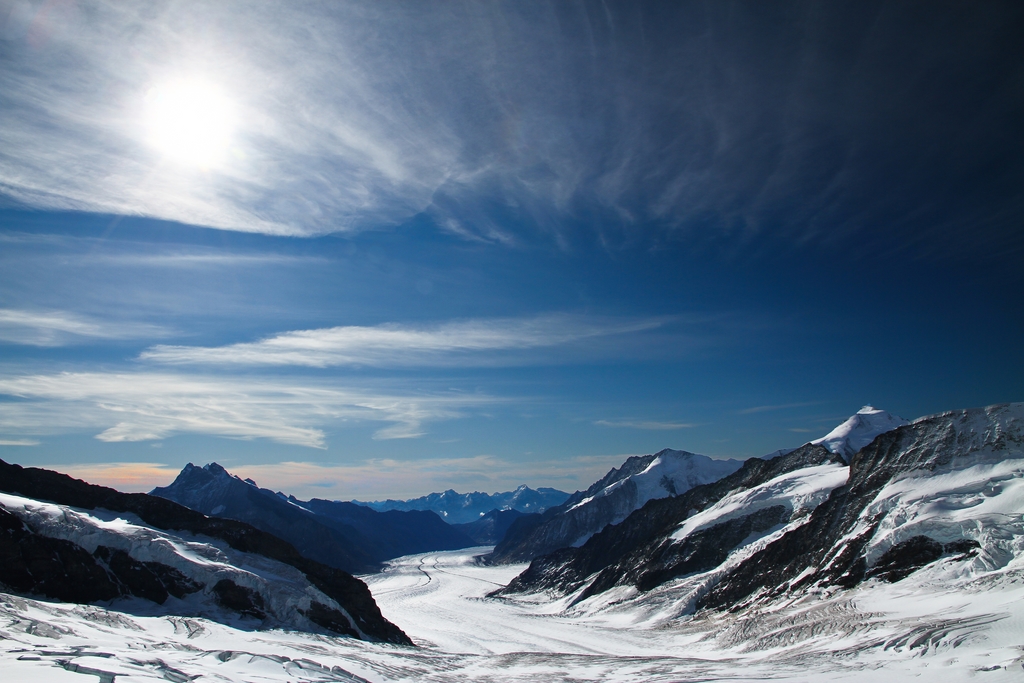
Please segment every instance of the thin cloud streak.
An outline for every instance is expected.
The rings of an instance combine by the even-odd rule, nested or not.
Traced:
[[[755,414],[766,412],[770,412],[818,405],[822,402],[803,402],[796,403],[773,405],[767,405],[752,407],[738,411],[739,415]]]
[[[23,447],[28,447],[41,445],[38,440],[30,439],[0,439],[0,446]]]
[[[431,365],[470,362],[489,363],[510,360],[495,353],[575,345],[589,341],[656,330],[666,324],[670,318],[622,320],[563,315],[550,315],[523,319],[512,318],[447,322],[429,326],[387,324],[370,327],[350,326],[288,332],[256,342],[235,344],[221,347],[155,346],[139,355],[140,360],[171,364],[265,365],[285,365],[323,367],[348,365],[393,366]]]
[[[56,347],[93,340],[155,339],[168,336],[171,332],[167,328],[153,324],[108,321],[103,321],[64,311],[36,311],[12,309],[0,309],[0,341],[12,343],[44,347]]]
[[[319,383],[289,379],[229,378],[139,372],[135,373],[67,373],[0,378],[0,394],[26,399],[21,401],[0,402],[0,429],[29,435],[87,429],[101,429],[95,438],[107,442],[128,442],[164,439],[175,434],[201,434],[243,439],[261,438],[288,444],[324,449],[326,441],[324,429],[344,423],[389,422],[374,433],[376,439],[414,438],[422,435],[427,422],[461,417],[468,409],[496,401],[488,397],[457,395],[406,395],[355,388],[338,388],[335,383]]]
[[[625,420],[599,420],[594,422],[595,425],[618,428],[630,428],[644,430],[675,430],[692,428],[699,425],[692,423]]]

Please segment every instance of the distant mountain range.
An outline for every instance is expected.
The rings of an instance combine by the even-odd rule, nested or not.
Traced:
[[[12,465],[0,460],[0,535],[0,583],[7,589],[69,602],[90,603],[111,601],[112,608],[168,615],[199,616],[243,628],[280,628],[331,633],[401,644],[412,643],[398,627],[384,619],[365,584],[349,574],[301,556],[292,545],[250,525],[234,520],[211,518],[169,500],[146,494],[126,494],[46,470]]]
[[[304,555],[332,567],[355,573],[375,571],[388,559],[418,552],[458,549],[478,545],[471,538],[446,523],[433,512],[412,510],[379,512],[353,503],[315,499],[306,501],[258,487],[255,482],[232,475],[216,462],[200,467],[189,463],[169,486],[155,488],[150,494],[170,500],[207,515],[242,521],[286,540]]]
[[[405,511],[418,510],[432,510],[450,524],[463,524],[473,522],[492,510],[514,510],[525,513],[539,513],[561,504],[569,498],[569,494],[552,488],[531,489],[523,484],[513,491],[490,494],[475,492],[462,494],[450,489],[440,493],[432,493],[418,498],[406,500],[391,500],[365,502],[351,501],[356,504],[366,506],[378,511],[399,510]]]

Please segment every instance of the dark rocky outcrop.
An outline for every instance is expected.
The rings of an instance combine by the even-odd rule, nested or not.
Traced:
[[[229,579],[222,579],[213,586],[213,591],[217,597],[220,604],[241,614],[263,620],[266,616],[264,610],[264,601],[260,594],[244,586],[240,586]],[[346,621],[344,627],[351,631],[351,627]]]
[[[497,593],[506,594],[551,589],[566,593],[576,591],[593,575],[598,574],[577,600],[581,600],[617,585],[633,585],[648,591],[666,581],[688,573],[707,570],[716,566],[744,539],[754,532],[761,532],[788,520],[789,510],[775,506],[703,531],[681,543],[671,541],[670,536],[684,520],[693,514],[709,507],[733,491],[751,488],[784,474],[807,467],[829,463],[842,464],[841,458],[821,446],[808,444],[785,455],[768,460],[751,458],[737,471],[713,483],[697,486],[678,496],[653,500],[618,524],[607,527],[578,548],[565,548],[535,559],[526,571]]]
[[[105,487],[93,485],[56,472],[35,468],[24,468],[0,460],[0,490],[26,497],[89,510],[100,509],[121,513],[132,513],[145,523],[158,529],[190,532],[223,541],[235,550],[262,555],[296,568],[316,587],[339,604],[352,616],[360,630],[371,638],[393,643],[412,644],[398,627],[384,619],[365,584],[348,573],[306,558],[287,542],[242,522],[228,519],[212,518],[168,500],[146,494],[127,494]],[[17,566],[9,573],[14,582],[3,581],[17,590],[43,594],[63,600],[90,602],[118,597],[120,589],[92,555],[72,543],[36,536],[16,517],[7,512],[1,537],[13,539],[0,552],[22,560],[25,570],[19,573]],[[50,583],[40,582],[30,570],[31,562],[43,563],[51,567],[69,567],[49,574]],[[96,591],[83,600],[85,593],[77,590],[63,592],[61,585],[64,580],[70,584],[95,581]],[[36,538],[27,542],[26,548],[19,548],[19,530]],[[59,548],[59,555],[55,559],[41,558],[51,548]],[[87,579],[60,579],[61,572],[68,575],[83,576]],[[113,588],[107,589],[102,581],[95,572],[102,573]]]

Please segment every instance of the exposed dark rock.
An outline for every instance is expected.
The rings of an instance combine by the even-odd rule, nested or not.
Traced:
[[[337,610],[324,605],[322,603],[314,601],[311,605],[309,610],[304,613],[311,621],[324,628],[331,631],[358,637],[358,633],[353,629],[350,621],[344,614]]]
[[[122,594],[145,598],[162,605],[170,594],[179,599],[200,590],[203,586],[187,577],[175,568],[156,562],[141,562],[136,560],[123,550],[109,548],[101,545],[92,554],[102,562],[122,585]]]
[[[104,509],[109,511],[135,514],[145,523],[159,529],[186,531],[222,540],[235,550],[258,554],[294,567],[304,573],[311,583],[344,608],[356,621],[360,629],[371,638],[399,644],[412,644],[410,639],[398,627],[384,619],[365,584],[348,573],[305,558],[287,542],[244,523],[229,519],[211,518],[169,500],[146,494],[125,494],[109,488],[89,484],[60,473],[36,468],[24,468],[0,460],[0,490],[32,498],[85,509]],[[90,554],[82,550],[97,570],[106,574]],[[68,599],[72,601],[90,602],[109,598],[96,597],[86,600]],[[65,599],[54,593],[43,593],[59,599]],[[118,595],[116,587],[111,597]]]
[[[962,559],[975,554],[981,544],[971,539],[962,539],[946,544],[942,544],[924,535],[917,535],[897,544],[888,549],[866,573],[865,578],[879,578],[891,583],[900,581],[919,569],[939,559],[945,555],[955,555]]]
[[[891,547],[881,556],[876,564],[866,574],[866,578],[877,577],[891,583],[899,581],[920,568],[940,558],[943,553],[943,544],[923,535],[917,535]]]
[[[69,541],[38,535],[17,517],[0,506],[0,582],[16,591],[38,594],[66,602],[93,602],[113,599],[121,595],[120,587],[86,550]]]
[[[244,586],[240,586],[229,579],[222,579],[213,586],[213,591],[222,605],[243,615],[250,616],[263,620],[267,616],[263,610],[264,604],[263,597],[257,592]]]

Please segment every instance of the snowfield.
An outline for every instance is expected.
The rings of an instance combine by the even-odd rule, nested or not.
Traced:
[[[0,594],[0,665],[5,683],[200,681],[636,681],[891,681],[911,677],[929,677],[937,681],[1020,681],[1024,676],[1024,576],[1011,567],[966,578],[950,577],[945,562],[936,563],[893,585],[872,580],[852,590],[809,595],[738,614],[703,614],[693,618],[658,620],[655,627],[632,623],[627,613],[558,614],[559,606],[536,598],[518,600],[485,598],[487,593],[507,581],[524,566],[484,567],[474,563],[473,552],[454,551],[399,558],[384,573],[365,577],[385,615],[409,633],[419,647],[413,648],[290,631],[250,631],[196,618],[139,616],[92,606],[53,603]]]

